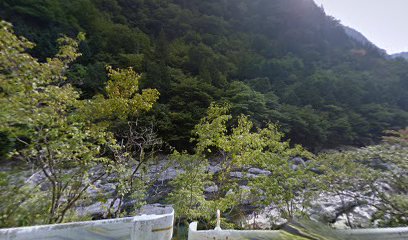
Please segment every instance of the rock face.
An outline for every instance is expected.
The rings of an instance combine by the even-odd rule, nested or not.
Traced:
[[[371,220],[373,215],[376,211],[376,209],[368,204],[366,203],[374,204],[376,200],[375,198],[370,199],[365,196],[365,200],[355,200],[362,196],[349,197],[345,197],[345,195],[356,195],[356,193],[348,192],[342,195],[323,193],[311,202],[311,208],[306,212],[311,218],[322,222],[329,223],[334,227],[338,229],[359,228],[366,228],[374,226]],[[254,213],[247,216],[241,224],[243,228],[266,229],[273,229],[283,225],[287,222],[281,215],[276,205],[272,204],[266,207],[257,213]]]
[[[287,221],[283,218],[280,217],[280,213],[279,212],[275,206],[272,205],[265,208],[259,212],[257,213],[255,212],[247,216],[247,217],[242,224],[241,222],[241,227],[252,229],[272,229],[278,226],[285,224]]]
[[[309,212],[312,218],[333,224],[337,228],[364,227],[369,227],[371,224],[371,216],[375,213],[376,209],[370,205],[374,204],[378,200],[372,197],[363,196],[353,192],[344,192],[339,194],[323,193],[318,196],[312,203],[312,207]]]

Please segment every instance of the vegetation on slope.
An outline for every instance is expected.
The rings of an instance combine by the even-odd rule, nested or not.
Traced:
[[[322,191],[334,191],[340,194],[348,190],[373,193],[379,199],[375,206],[384,225],[403,225],[407,223],[406,131],[392,132],[397,135],[380,144],[356,150],[315,156],[298,145],[292,145],[278,129],[278,124],[294,144],[300,143],[312,151],[344,145],[365,145],[379,140],[384,129],[403,128],[408,121],[407,111],[408,69],[406,60],[386,60],[377,50],[350,39],[338,22],[329,17],[309,0],[226,0],[222,1],[170,0],[76,0],[70,1],[54,0],[30,1],[0,0],[0,14],[15,24],[17,32],[38,43],[37,47],[25,39],[16,37],[9,24],[2,21],[0,31],[0,134],[2,159],[22,162],[22,170],[42,171],[48,184],[42,189],[25,175],[18,179],[1,172],[1,227],[70,221],[78,218],[74,210],[78,202],[88,200],[87,189],[92,188],[100,178],[109,178],[115,185],[113,197],[119,201],[119,208],[109,207],[103,217],[115,217],[132,214],[122,204],[125,199],[137,200],[134,208],[144,203],[148,181],[145,177],[146,163],[162,142],[146,122],[154,122],[159,129],[159,136],[183,152],[172,155],[186,171],[170,182],[174,189],[167,199],[175,205],[179,220],[199,219],[211,224],[208,212],[220,207],[230,219],[248,195],[255,198],[254,208],[275,204],[285,218],[290,219],[305,211],[313,194]],[[244,169],[251,166],[268,170],[271,174],[248,180],[251,189],[242,189],[230,174],[235,169]],[[378,158],[390,163],[394,168],[386,171],[368,168],[366,163]],[[211,175],[206,169],[209,159],[220,156],[221,174]],[[299,155],[310,161],[310,165],[295,169],[291,168],[290,160]],[[210,200],[204,196],[204,188],[215,183],[220,189]],[[387,183],[394,191],[387,195],[375,183]],[[187,195],[190,199],[189,205],[184,204]],[[79,37],[74,40],[61,34]],[[137,75],[130,66],[143,73]],[[190,143],[191,130],[194,137]]]
[[[155,121],[164,140],[181,150],[190,145],[189,140],[190,132],[204,114],[211,102],[231,102],[233,116],[241,114],[250,115],[257,126],[265,126],[269,122],[278,123],[289,138],[313,151],[345,145],[364,145],[379,141],[384,129],[403,128],[408,121],[408,99],[406,94],[408,77],[407,62],[399,60],[388,61],[376,49],[349,38],[340,23],[327,15],[310,0],[226,0],[222,1],[176,0],[75,0],[71,1],[55,0],[30,1],[0,0],[0,14],[16,25],[17,32],[38,44],[31,52],[42,60],[58,51],[54,41],[61,33],[73,36],[82,31],[89,37],[79,46],[83,56],[78,59],[67,74],[70,82],[81,89],[83,98],[89,98],[103,91],[105,80],[104,69],[107,64],[117,67],[132,67],[141,72],[144,86],[156,88],[162,95],[149,120]]]

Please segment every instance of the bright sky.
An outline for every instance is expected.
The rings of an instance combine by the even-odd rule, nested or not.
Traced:
[[[318,6],[323,5],[326,14],[330,15],[341,21],[342,24],[355,29],[360,32],[372,42],[379,47],[386,50],[389,54],[401,52],[408,52],[408,0],[314,0]]]

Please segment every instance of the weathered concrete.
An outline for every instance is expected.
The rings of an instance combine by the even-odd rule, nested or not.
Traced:
[[[3,229],[0,229],[0,239],[3,240],[92,240],[96,239],[107,240],[123,240],[127,239],[132,240],[171,240],[173,231],[174,215],[174,210],[168,207],[156,208],[148,209],[140,216],[106,220],[82,222],[28,227]]]

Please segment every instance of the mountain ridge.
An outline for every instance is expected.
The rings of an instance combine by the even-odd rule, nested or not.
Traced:
[[[345,32],[349,37],[359,42],[368,47],[372,48],[377,49],[379,53],[385,56],[387,55],[387,54],[386,50],[380,48],[369,40],[369,39],[362,34],[362,33],[351,27],[343,25]]]
[[[408,60],[408,52],[399,52],[401,53],[396,53],[391,55],[392,58],[402,58]]]

